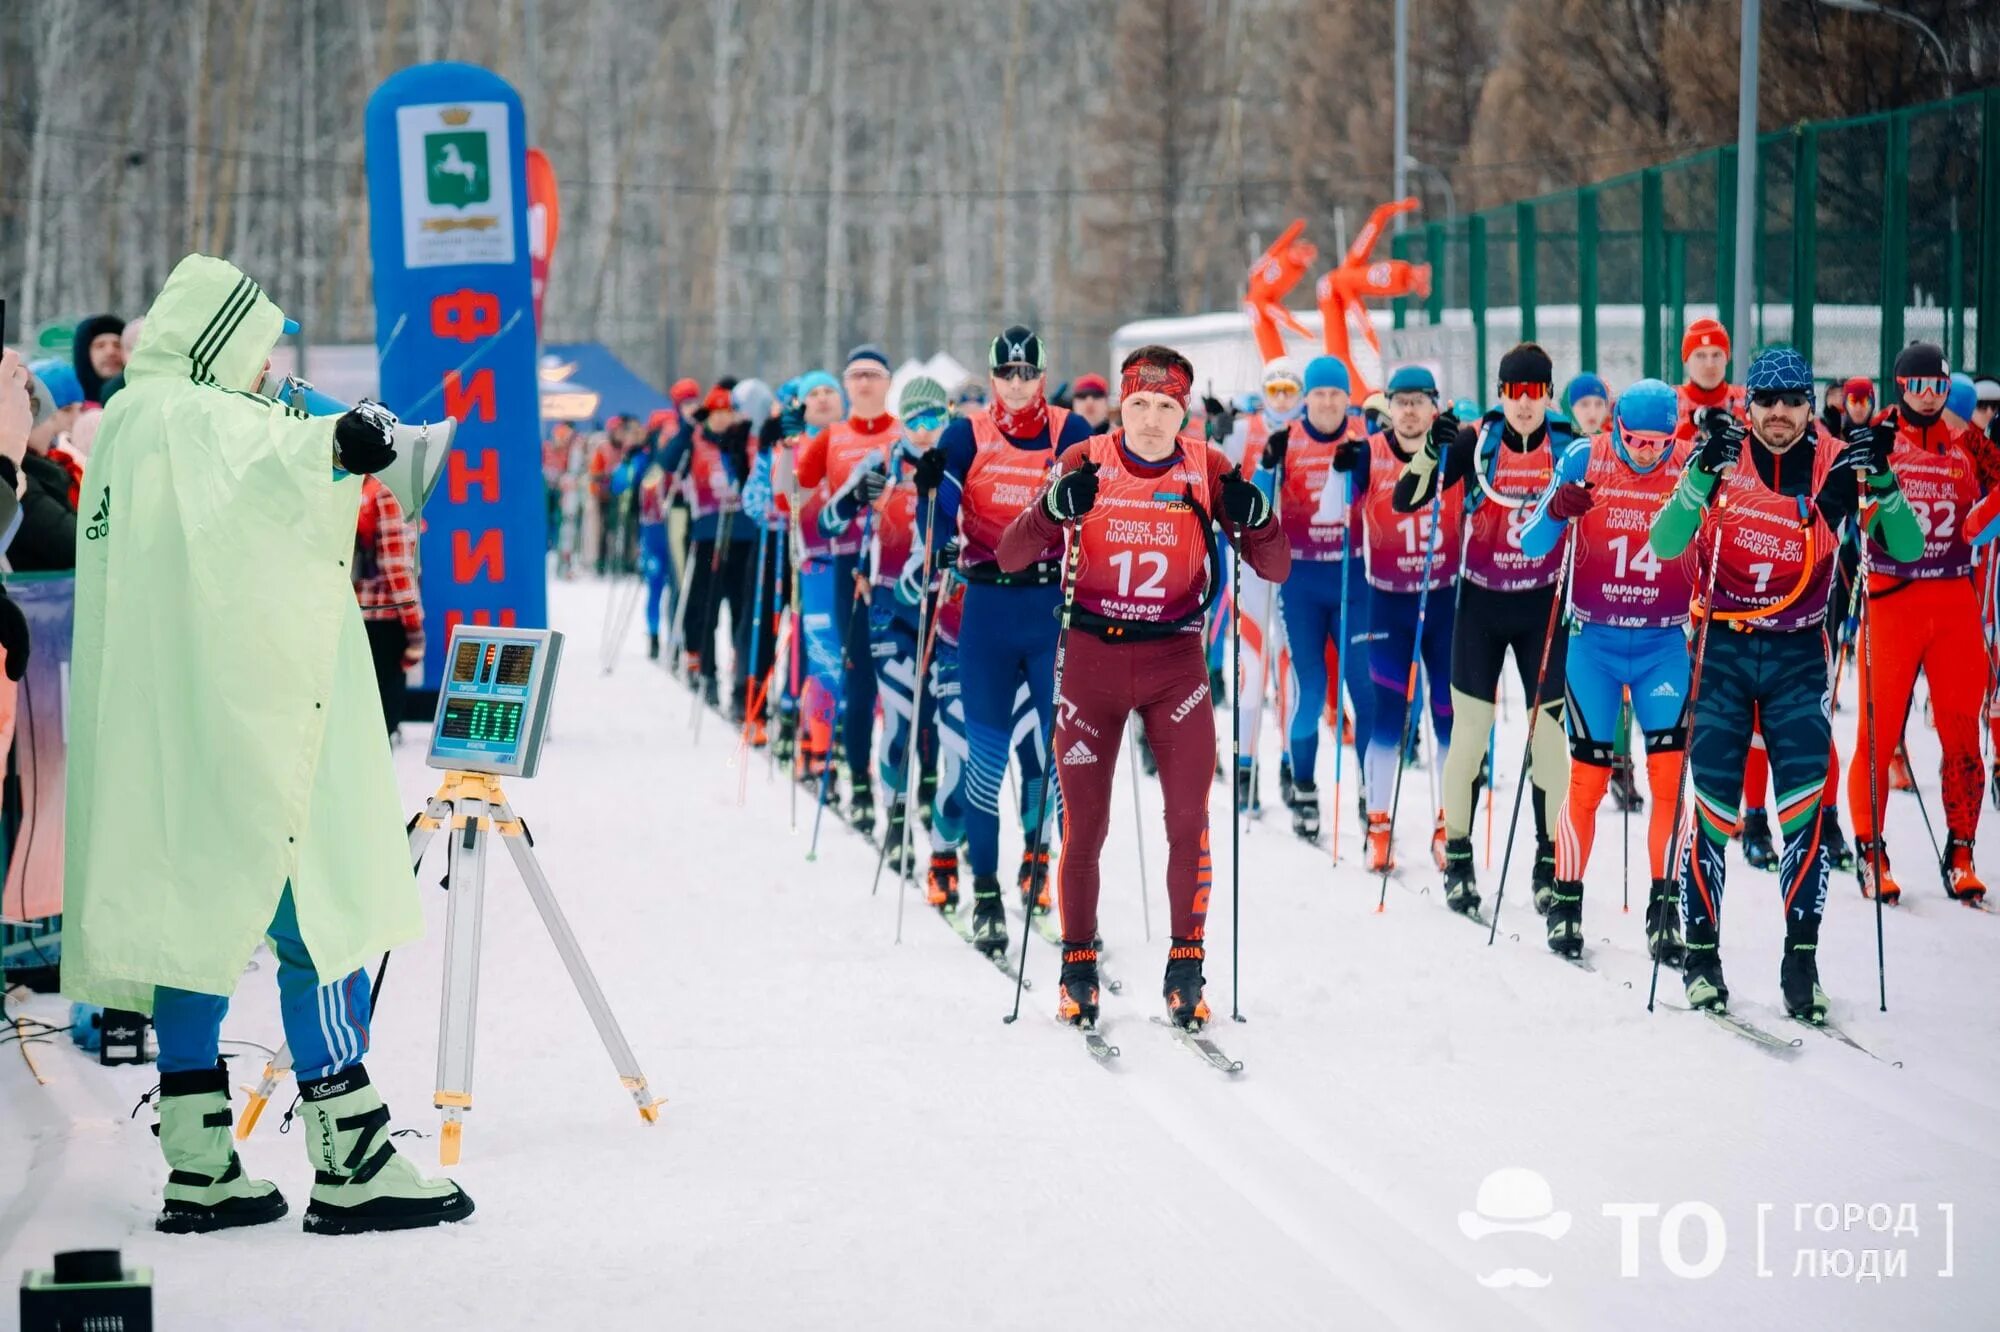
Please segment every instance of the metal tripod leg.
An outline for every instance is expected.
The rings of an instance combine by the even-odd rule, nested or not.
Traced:
[[[279,1047],[265,1067],[258,1084],[251,1092],[243,1115],[237,1125],[235,1135],[238,1140],[245,1140],[250,1136],[282,1077],[294,1068],[288,1042]],[[438,827],[451,816],[451,801],[433,796],[424,812],[412,820],[409,832],[409,850],[413,873],[420,867],[425,853]]]
[[[454,803],[448,843],[450,895],[447,918],[435,1103],[442,1113],[440,1162],[448,1166],[459,1159],[463,1114],[470,1108],[485,879],[486,840],[493,828],[493,808],[486,800],[463,796]]]
[[[509,804],[500,805],[500,825],[505,844],[553,942],[623,1084],[632,1095],[643,1122],[656,1123],[660,1102],[651,1095],[645,1078],[595,978],[535,856],[524,827],[515,817]]]

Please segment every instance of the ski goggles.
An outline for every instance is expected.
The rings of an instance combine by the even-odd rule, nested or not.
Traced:
[[[1752,405],[1763,408],[1778,406],[1790,408],[1802,408],[1810,405],[1811,397],[1809,391],[1796,389],[1762,389],[1750,391],[1749,398]]]
[[[1923,395],[1927,394],[1948,395],[1951,388],[1951,380],[1945,376],[1912,376],[1898,379],[1898,386],[1905,395]]]
[[[1024,363],[1010,363],[994,367],[991,372],[994,378],[1002,381],[1031,382],[1042,378],[1044,372],[1040,367]]]
[[[1275,393],[1288,393],[1297,394],[1301,389],[1301,385],[1295,381],[1280,378],[1266,381],[1263,386],[1263,390],[1267,395]]]
[[[936,430],[941,429],[949,422],[949,414],[942,410],[926,410],[907,418],[904,423],[906,429],[913,431]]]
[[[1502,382],[1499,386],[1500,396],[1505,399],[1524,400],[1543,400],[1552,397],[1552,385],[1546,382]]]
[[[1673,435],[1667,432],[1636,430],[1620,426],[1621,436],[1628,446],[1647,449],[1664,448],[1673,442]]]

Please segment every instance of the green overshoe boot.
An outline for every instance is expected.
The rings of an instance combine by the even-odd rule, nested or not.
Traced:
[[[1684,949],[1683,976],[1687,1001],[1691,1009],[1727,1013],[1728,990],[1722,974],[1716,944],[1685,943]]]
[[[475,1210],[471,1198],[451,1180],[426,1180],[389,1140],[390,1115],[361,1065],[299,1084],[307,1151],[315,1169],[315,1183],[303,1226],[309,1233],[344,1234],[426,1227],[464,1219]]]
[[[286,1201],[273,1182],[248,1177],[232,1146],[232,1122],[226,1069],[219,1064],[212,1070],[162,1074],[156,1132],[170,1170],[163,1209],[154,1225],[166,1233],[195,1233],[260,1224],[281,1218],[288,1210]]]

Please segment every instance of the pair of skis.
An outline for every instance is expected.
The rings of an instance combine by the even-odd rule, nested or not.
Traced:
[[[1213,1068],[1230,1075],[1241,1073],[1244,1063],[1228,1055],[1214,1041],[1203,1035],[1200,1026],[1184,1026],[1155,1015],[1149,1018],[1150,1023],[1166,1029],[1180,1046]],[[1120,1048],[1110,1042],[1101,1029],[1093,1024],[1069,1024],[1057,1019],[1058,1023],[1080,1034],[1087,1053],[1100,1063],[1107,1063],[1121,1054]]]

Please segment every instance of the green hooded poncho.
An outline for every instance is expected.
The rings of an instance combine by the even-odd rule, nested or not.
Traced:
[[[331,417],[310,418],[255,393],[284,317],[253,282],[226,261],[194,254],[179,262],[151,309],[121,390],[107,409],[81,486],[69,743],[63,989],[73,999],[149,1012],[154,985],[228,996],[290,882],[302,936],[324,983],[422,932],[420,910],[369,649],[350,579],[361,479],[334,474]]]

